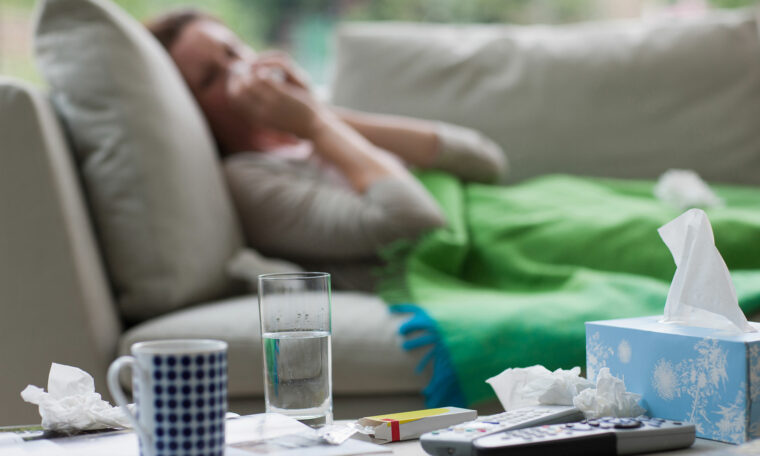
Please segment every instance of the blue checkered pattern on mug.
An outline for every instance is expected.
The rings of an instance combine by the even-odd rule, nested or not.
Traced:
[[[226,353],[218,353],[187,355],[152,355],[153,370],[147,387],[153,388],[153,404],[140,404],[137,386],[134,393],[137,403],[137,409],[143,413],[152,413],[156,427],[153,452],[145,452],[141,442],[141,454],[154,454],[158,456],[222,456],[224,452],[224,420],[227,407],[227,364]],[[134,385],[141,384],[137,380]]]

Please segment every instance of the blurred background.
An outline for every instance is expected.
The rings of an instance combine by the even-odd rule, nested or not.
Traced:
[[[555,24],[604,19],[645,18],[668,15],[699,15],[711,9],[744,7],[760,3],[760,0],[113,0],[139,20],[145,20],[167,9],[183,5],[198,7],[218,16],[242,37],[257,49],[276,48],[289,52],[310,74],[317,87],[329,81],[331,60],[331,38],[334,27],[344,21],[389,21],[524,24]],[[31,40],[35,0],[0,0],[0,74],[21,78],[38,85],[42,84],[31,58]]]

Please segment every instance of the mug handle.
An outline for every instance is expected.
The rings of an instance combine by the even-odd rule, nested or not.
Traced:
[[[121,386],[120,377],[120,373],[123,367],[130,366],[131,369],[137,369],[138,373],[140,372],[139,367],[135,362],[135,358],[131,356],[121,356],[112,362],[107,373],[107,382],[109,390],[117,403],[126,414],[129,420],[132,424],[140,439],[147,446],[152,446],[150,435],[142,425],[138,421],[136,416],[131,412],[127,406],[128,402],[125,394]]]

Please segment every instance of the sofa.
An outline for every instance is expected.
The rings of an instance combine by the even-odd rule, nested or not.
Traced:
[[[136,341],[163,338],[209,337],[225,339],[230,345],[230,409],[243,412],[263,411],[262,357],[259,338],[257,295],[247,294],[192,306],[128,329],[119,314],[87,212],[87,206],[77,172],[59,125],[43,92],[20,81],[0,79],[0,135],[3,139],[2,196],[3,205],[1,282],[3,310],[2,329],[2,359],[0,423],[4,425],[40,422],[36,407],[21,401],[19,393],[27,384],[45,386],[51,362],[77,366],[94,375],[97,391],[109,398],[105,383],[105,371],[112,360]],[[386,305],[373,295],[337,291],[333,292],[333,371],[336,416],[363,416],[376,410],[395,410],[424,406],[419,392],[425,383],[424,376],[413,373],[420,355],[403,352],[397,329],[404,317],[388,314]]]
[[[96,391],[109,398],[104,378],[109,363],[136,341],[166,338],[218,338],[229,342],[229,410],[244,413],[263,410],[263,378],[257,298],[248,285],[232,277],[227,268],[246,248],[222,178],[212,139],[198,109],[167,54],[140,24],[108,1],[42,1],[37,11],[36,58],[49,85],[47,91],[9,78],[0,79],[0,117],[2,197],[0,302],[6,315],[1,324],[0,424],[40,422],[36,407],[23,402],[18,394],[28,384],[44,386],[52,361],[79,367],[95,376]],[[414,373],[422,354],[403,351],[398,329],[405,317],[388,313],[387,305],[372,294],[335,290],[332,297],[334,412],[338,418],[424,407],[420,392],[426,382],[424,373]],[[248,250],[247,257],[256,256],[254,270],[245,271],[248,276],[284,269],[282,262],[268,260]]]
[[[186,92],[167,103],[155,102],[176,89],[155,90],[168,75],[178,78],[162,51],[133,20],[104,0],[45,0],[38,10],[36,57],[49,86],[46,90],[9,78],[0,78],[0,302],[4,315],[0,322],[0,424],[37,422],[36,407],[23,403],[18,394],[27,384],[44,385],[51,361],[78,366],[94,375],[97,391],[108,397],[104,374],[110,362],[136,341],[164,338],[211,337],[229,342],[230,410],[244,413],[263,410],[262,360],[256,296],[228,275],[229,262],[245,247],[215,160],[208,130]],[[760,40],[754,11],[741,11],[685,20],[585,24],[555,27],[469,26],[402,24],[347,24],[335,34],[336,62],[330,92],[333,103],[350,108],[415,116],[458,123],[484,131],[504,148],[512,167],[509,184],[550,172],[654,179],[671,167],[694,169],[709,181],[760,185]],[[338,419],[424,407],[422,393],[430,371],[415,372],[426,349],[404,351],[398,329],[406,317],[389,313],[385,302],[371,294],[336,289],[332,296],[334,408]],[[163,190],[140,203],[123,198],[133,188],[145,194],[153,184]],[[97,43],[119,50],[106,56],[86,50]],[[125,109],[146,100],[154,105],[141,111]],[[122,125],[145,133],[145,142]],[[154,227],[150,236],[139,235],[145,226]],[[114,187],[126,168],[129,179]],[[498,408],[491,404],[474,404],[486,411]],[[77,25],[88,33],[71,36]],[[157,140],[161,147],[143,154]],[[138,210],[151,205],[163,211]],[[263,273],[269,259],[260,257]]]

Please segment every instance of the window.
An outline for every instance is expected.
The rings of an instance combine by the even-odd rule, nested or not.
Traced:
[[[170,8],[183,5],[201,8],[217,16],[257,49],[266,48],[279,48],[291,53],[299,64],[304,67],[318,86],[327,83],[331,55],[329,43],[334,26],[342,21],[398,20],[403,21],[513,23],[519,24],[542,23],[562,23],[613,18],[630,18],[669,14],[681,15],[700,14],[712,8],[734,8],[757,4],[760,0],[112,0],[141,21]],[[33,23],[34,0],[3,0],[0,4],[0,74],[14,76],[39,84],[40,80],[33,61],[31,38]]]

